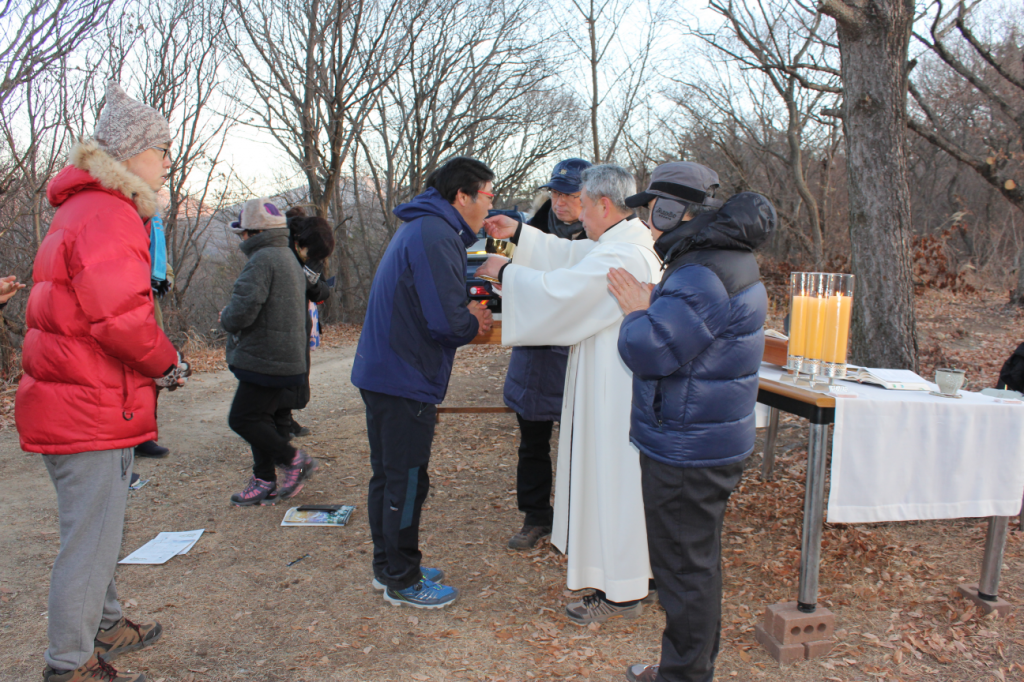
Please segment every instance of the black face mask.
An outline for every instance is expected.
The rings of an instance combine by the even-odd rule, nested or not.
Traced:
[[[680,226],[687,211],[690,205],[688,202],[678,201],[662,197],[658,197],[651,211],[650,219],[652,227],[664,233],[671,232]]]

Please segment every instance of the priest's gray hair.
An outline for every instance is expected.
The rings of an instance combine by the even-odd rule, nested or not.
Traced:
[[[590,200],[595,202],[604,197],[608,198],[617,209],[625,214],[633,211],[625,205],[626,198],[636,194],[636,182],[633,174],[621,166],[610,164],[594,165],[584,170],[581,176],[581,190]]]

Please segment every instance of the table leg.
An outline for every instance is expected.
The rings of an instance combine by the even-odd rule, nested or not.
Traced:
[[[958,585],[957,590],[961,595],[983,609],[986,614],[994,611],[1003,616],[1010,614],[1011,604],[998,597],[998,589],[1008,527],[1009,517],[990,517],[989,519],[979,584]]]
[[[998,589],[1008,527],[1009,517],[990,517],[986,537],[985,546],[978,592],[980,598],[991,602],[998,601]]]
[[[798,607],[801,612],[813,614],[817,605],[823,515],[828,425],[811,423],[810,428],[807,471],[805,490],[805,501],[799,579]]]
[[[769,407],[769,422],[766,437],[763,458],[761,476],[762,481],[771,481],[772,479],[775,457],[774,450],[779,424],[780,411],[777,408]]]

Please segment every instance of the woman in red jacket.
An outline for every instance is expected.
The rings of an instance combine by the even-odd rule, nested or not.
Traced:
[[[114,582],[135,445],[156,438],[156,377],[163,386],[175,382],[179,354],[155,322],[150,280],[148,221],[157,211],[156,191],[164,184],[170,165],[170,131],[166,119],[153,109],[128,97],[116,83],[110,83],[93,139],[79,141],[72,150],[69,164],[49,184],[46,197],[58,209],[35,258],[32,289],[27,304],[22,378],[16,397],[16,421],[23,450],[41,454],[57,492],[61,545],[51,573],[45,679],[49,682],[104,680],[139,682],[143,674],[116,673],[108,662],[118,654],[154,643],[162,633],[158,623],[137,625],[122,617]]]

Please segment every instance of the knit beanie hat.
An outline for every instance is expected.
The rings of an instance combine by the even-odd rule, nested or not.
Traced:
[[[229,226],[232,232],[239,234],[247,230],[260,231],[274,229],[287,229],[287,221],[276,206],[266,197],[246,201],[239,215],[238,221],[231,222]]]
[[[171,139],[168,121],[154,109],[129,97],[117,82],[109,81],[105,93],[105,103],[96,126],[93,137],[101,148],[117,161],[124,161],[148,149],[168,143]]]

